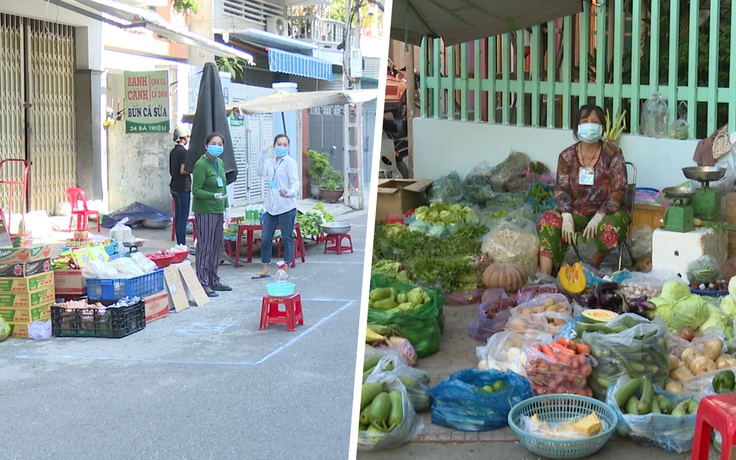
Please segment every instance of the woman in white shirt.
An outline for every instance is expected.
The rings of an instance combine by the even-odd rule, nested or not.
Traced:
[[[276,228],[280,228],[284,254],[285,270],[287,274],[293,259],[294,249],[293,233],[297,210],[297,197],[300,185],[298,166],[296,161],[289,154],[289,139],[285,134],[280,134],[275,137],[273,145],[275,156],[268,159],[268,149],[265,147],[259,162],[258,169],[262,175],[268,178],[268,186],[264,206],[265,211],[261,239],[261,252],[262,270],[251,278],[254,279],[271,277],[269,268],[272,252],[272,242]]]

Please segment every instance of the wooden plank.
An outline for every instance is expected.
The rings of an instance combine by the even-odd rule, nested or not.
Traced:
[[[619,1],[614,3],[613,52],[612,58],[613,62],[613,83],[612,106],[610,116],[612,125],[621,111],[622,93],[621,85],[623,80],[622,73],[623,47],[624,29],[623,25],[624,21],[624,15],[623,2]]]
[[[455,90],[456,87],[455,82],[455,65],[456,67],[455,54],[456,46],[451,46],[446,49],[447,57],[446,65],[447,79],[447,93],[446,104],[447,120],[454,120],[455,114],[456,97]]]
[[[572,44],[571,40],[572,32],[572,18],[568,16],[563,19],[563,46],[562,67],[561,65],[562,74],[561,78],[563,95],[562,100],[566,102],[562,108],[562,118],[561,125],[563,129],[569,129],[572,109],[571,104],[572,99],[571,96],[572,92],[571,83],[572,49]],[[577,110],[578,106],[573,109]]]
[[[660,2],[656,0],[651,2],[651,19],[650,23],[651,27],[650,34],[650,58],[649,95],[653,94],[659,91],[659,55],[658,42],[660,35],[659,29],[660,17]]]
[[[461,121],[468,121],[468,71],[467,60],[468,56],[467,49],[467,43],[462,43],[460,46],[460,77],[461,81],[460,86],[460,117]]]
[[[531,125],[536,127],[540,125],[540,68],[541,62],[540,58],[541,42],[541,26],[537,25],[532,27],[532,33],[530,47],[530,67],[531,89],[532,98],[531,111]]]
[[[473,91],[474,113],[474,119],[473,121],[477,123],[482,121],[482,115],[481,94],[482,90],[481,79],[481,60],[482,40],[474,40],[474,60]]]
[[[510,36],[508,33],[502,36],[502,79],[501,83],[502,93],[502,124],[507,125],[509,124],[510,114],[510,109],[509,107],[510,101]]]
[[[497,40],[495,36],[488,38],[488,65],[487,80],[489,80],[488,90],[488,116],[489,122],[496,123],[496,110],[498,106],[497,97],[496,79],[497,69]]]
[[[589,67],[589,57],[590,51],[589,47],[590,17],[590,6],[589,2],[583,2],[583,11],[580,15],[579,32],[580,41],[579,76],[579,93],[578,91],[580,105],[587,103],[588,95],[588,87],[589,79],[588,75]]]
[[[688,89],[687,93],[688,107],[688,122],[690,125],[690,130],[689,137],[695,137],[695,131],[697,120],[697,82],[698,60],[698,31],[697,27],[689,27],[688,73]],[[699,16],[699,2],[694,2],[690,1],[690,7],[689,24],[697,24]]]
[[[670,38],[669,53],[669,63],[678,62],[679,26],[679,0],[670,0],[670,16],[669,20],[670,24],[669,33]],[[677,84],[678,80],[678,65],[669,65],[668,74],[668,90],[667,94],[668,100],[668,117],[670,126],[677,118],[678,100]]]
[[[441,114],[440,100],[441,96],[441,61],[440,57],[441,39],[435,39],[433,47],[434,72],[433,79],[435,84],[434,87],[432,107],[431,108],[435,119],[440,118]]]
[[[598,3],[596,7],[596,75],[594,92],[596,95],[596,105],[604,107],[605,89],[604,83],[605,79],[605,69],[606,65],[605,56],[606,43],[605,35],[607,3]]]
[[[631,110],[629,121],[629,129],[632,134],[638,134],[639,126],[641,103],[640,72],[640,53],[639,51],[641,39],[641,30],[642,24],[641,17],[642,7],[640,2],[634,2],[632,16],[632,32],[631,47],[632,51],[631,68],[631,83],[630,88]]]
[[[517,126],[525,126],[525,93],[524,89],[525,77],[525,62],[524,55],[525,51],[524,40],[525,31],[524,29],[516,31],[516,64],[515,68],[516,72],[516,101],[515,105],[516,109],[516,122]]]
[[[716,1],[710,1],[709,54],[708,85],[708,92],[707,105],[708,109],[707,120],[707,133],[711,133],[718,129],[717,122],[717,116],[718,108],[717,97],[719,61],[718,57],[719,51],[719,38],[720,15],[719,10],[720,2]]]
[[[555,128],[555,112],[556,108],[555,99],[555,44],[556,28],[555,21],[549,21],[547,24],[548,29],[547,56],[547,79],[546,83],[547,103],[547,128]]]

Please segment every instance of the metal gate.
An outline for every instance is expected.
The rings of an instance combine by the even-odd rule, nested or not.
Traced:
[[[31,161],[28,210],[45,210],[51,215],[58,203],[66,200],[65,188],[76,184],[76,136],[74,88],[75,50],[75,27],[4,14],[0,14],[0,106],[3,112],[0,118],[0,160],[11,158],[22,158]],[[23,172],[14,166],[0,169],[0,180],[18,180]],[[5,208],[9,203],[9,187],[0,187],[0,202]],[[15,210],[23,208],[19,198],[11,207]]]
[[[265,200],[266,186],[266,179],[258,174],[257,168],[262,146],[273,139],[274,125],[273,114],[261,114],[259,115],[245,115],[242,125],[231,121],[231,132],[235,157],[239,173],[238,178],[233,185],[233,206],[261,203]]]
[[[344,170],[344,141],[343,137],[344,121],[344,106],[331,106],[317,107],[309,109],[309,141],[308,148],[323,153],[327,153],[330,165],[342,173]]]

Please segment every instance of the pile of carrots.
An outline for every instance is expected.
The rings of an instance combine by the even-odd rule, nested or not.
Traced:
[[[592,396],[592,391],[587,385],[587,378],[591,375],[592,371],[590,352],[590,347],[581,343],[577,343],[560,336],[556,341],[545,344],[537,344],[526,349],[527,360],[526,371],[536,396],[557,393],[577,394],[587,396]]]

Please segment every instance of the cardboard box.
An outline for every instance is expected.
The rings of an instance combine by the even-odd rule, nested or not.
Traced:
[[[43,260],[50,257],[51,251],[51,246],[48,244],[37,244],[24,247],[0,247],[0,264],[6,264],[25,263]]]
[[[0,263],[0,277],[25,277],[35,275],[40,273],[49,272],[51,268],[50,258],[37,261],[21,263]]]
[[[378,187],[376,210],[376,221],[385,221],[386,217],[390,215],[404,215],[407,211],[426,204],[426,188],[432,184],[433,180],[422,179],[418,180],[410,179],[393,179],[389,180],[379,180]]]
[[[22,292],[29,293],[47,287],[53,288],[55,278],[53,272],[48,272],[44,273],[41,273],[27,277],[20,277],[0,278],[0,293]]]
[[[52,286],[33,292],[17,293],[0,293],[0,307],[34,307],[46,304],[55,300],[55,294],[54,287]]]
[[[635,204],[632,221],[632,227],[635,228],[645,225],[649,226],[653,231],[659,228],[663,225],[664,209],[661,205],[656,204]]]
[[[44,321],[51,319],[51,311],[50,307],[54,303],[52,302],[35,307],[4,308],[0,308],[0,317],[4,319],[7,322],[24,322],[28,323],[39,320]]]
[[[86,280],[82,275],[82,270],[54,270],[55,286],[55,292],[59,294],[86,295],[87,291],[86,286]]]
[[[149,323],[154,320],[168,316],[169,312],[168,292],[164,290],[160,292],[143,298],[145,307],[145,311],[146,323]]]
[[[29,338],[29,329],[30,323],[27,323],[8,323],[10,326],[10,333],[9,337],[18,338]]]

